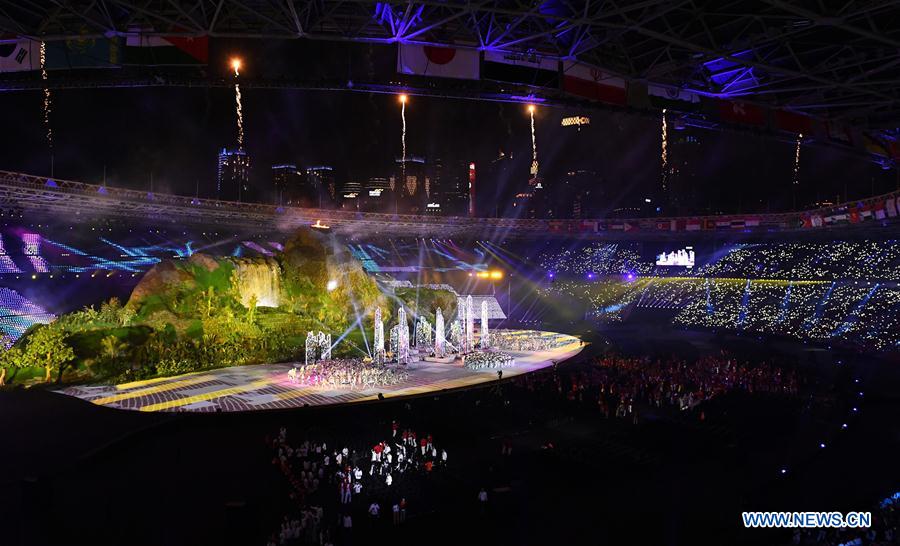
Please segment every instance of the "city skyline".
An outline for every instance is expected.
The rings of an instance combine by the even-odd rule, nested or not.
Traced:
[[[135,89],[59,92],[55,100],[55,177],[100,181],[105,166],[107,184],[136,188],[148,187],[152,175],[155,189],[188,195],[215,196],[216,170],[210,159],[222,149],[237,146],[232,92],[226,90]],[[271,194],[270,165],[289,163],[300,166],[333,165],[338,192],[344,182],[389,176],[393,163],[401,154],[400,106],[395,95],[250,90],[243,94],[247,153],[253,158],[252,186]],[[609,208],[638,199],[656,188],[661,176],[659,119],[626,114],[541,107],[536,108],[536,138],[542,179],[553,184],[570,172],[584,170],[596,172]],[[523,104],[446,100],[413,96],[407,106],[409,155],[434,160],[475,162],[481,175],[501,150],[516,159],[510,175],[493,188],[481,185],[479,199],[502,199],[493,203],[500,216],[512,213],[507,206],[527,181],[531,152],[528,112]],[[702,161],[694,162],[690,186],[705,212],[789,208],[794,148],[791,144],[745,134],[721,133],[680,126],[670,119],[671,165],[682,165],[675,143],[686,134],[703,141]],[[842,197],[855,198],[896,188],[895,175],[859,157],[813,146],[802,147],[798,205]],[[18,131],[0,136],[0,143],[7,152],[3,168],[49,175],[50,163],[34,95],[9,95],[11,121]],[[562,127],[560,121],[572,115],[590,116],[590,126]],[[97,107],[94,114],[79,106],[84,101]]]

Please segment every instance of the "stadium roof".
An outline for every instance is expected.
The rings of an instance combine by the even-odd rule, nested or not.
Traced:
[[[549,0],[541,2],[519,0],[375,1],[359,0],[153,0],[142,2],[126,0],[0,0],[0,33],[53,41],[134,35],[285,39],[302,38],[323,40],[446,45],[584,61],[628,79],[716,97],[738,98],[871,127],[894,129],[898,126],[900,91],[900,4],[889,1],[853,1],[827,4],[811,1],[640,0],[632,1]]]

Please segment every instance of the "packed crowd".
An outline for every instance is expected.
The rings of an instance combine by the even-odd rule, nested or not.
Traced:
[[[688,300],[675,318],[675,323],[683,326],[748,331],[825,342],[842,342],[869,350],[896,350],[900,344],[900,289],[892,286],[866,282],[827,283],[741,280],[707,280],[695,285],[696,296]]]
[[[418,478],[442,471],[448,464],[448,451],[438,447],[430,433],[422,433],[409,428],[403,428],[393,420],[388,436],[371,445],[347,443],[337,447],[319,439],[305,439],[296,443],[289,441],[287,428],[282,427],[276,436],[268,441],[274,452],[273,462],[289,482],[289,496],[293,510],[283,518],[279,532],[270,538],[269,546],[304,544],[328,544],[337,541],[349,542],[354,516],[364,509],[371,526],[379,523],[383,517],[382,513],[390,511],[394,526],[405,522],[409,498],[415,494],[415,483]]]
[[[594,407],[605,417],[629,418],[637,420],[638,405],[648,408],[674,407],[679,410],[688,410],[703,402],[730,391],[738,390],[753,393],[759,392],[795,394],[798,388],[798,377],[793,371],[765,362],[756,363],[744,362],[734,356],[724,354],[703,357],[692,361],[677,357],[659,358],[610,355],[598,357],[588,370],[575,373],[527,376],[521,380],[529,391],[536,391],[547,388],[546,382],[552,382],[551,390],[567,401]]]
[[[299,364],[288,371],[289,382],[304,386],[326,387],[332,389],[363,389],[395,385],[408,380],[408,371],[388,366],[375,366],[356,359],[342,359],[321,361],[311,364]]]
[[[900,281],[900,247],[895,240],[854,242],[836,241],[825,243],[768,243],[736,245],[720,258],[697,269],[695,275],[705,277],[758,278],[793,280],[852,280]]]
[[[653,269],[653,262],[641,259],[640,255],[633,250],[619,244],[599,243],[593,243],[575,248],[557,249],[541,253],[537,259],[538,263],[543,270],[557,274],[594,275],[598,277],[610,275],[618,275],[627,273],[644,274],[650,273]]]
[[[673,319],[675,324],[683,327],[754,332],[828,343],[839,342],[874,351],[890,351],[900,349],[900,287],[893,283],[879,283],[868,281],[803,281],[679,277],[675,278],[643,277],[632,281],[606,280],[596,282],[562,281],[541,288],[546,297],[563,296],[585,302],[587,315],[602,322],[618,322],[624,320],[630,310],[637,308],[677,311]]]

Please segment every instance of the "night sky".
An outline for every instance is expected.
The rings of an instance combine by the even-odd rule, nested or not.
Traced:
[[[58,177],[100,182],[105,164],[109,185],[147,189],[152,171],[156,189],[192,195],[197,184],[201,195],[209,195],[214,185],[217,149],[234,145],[236,137],[233,90],[226,88],[124,88],[54,91],[52,121],[55,146],[55,173]],[[400,108],[396,96],[351,92],[299,91],[244,89],[245,142],[252,159],[256,181],[264,189],[269,183],[268,166],[288,161],[303,166],[329,163],[337,168],[338,181],[388,175],[392,157],[400,156]],[[659,183],[660,130],[658,119],[622,113],[573,111],[547,107],[537,110],[537,137],[541,169],[550,185],[558,174],[573,168],[590,168],[600,173],[607,197],[633,200]],[[530,160],[529,115],[522,104],[412,97],[408,109],[408,154],[483,162],[495,158],[499,149],[511,152],[526,165]],[[703,141],[703,159],[695,166],[697,190],[710,210],[758,210],[764,201],[775,209],[788,203],[794,151],[792,144],[747,134],[690,129],[670,131],[673,138],[690,133]],[[800,205],[846,193],[852,198],[896,189],[896,175],[860,157],[817,146],[805,146],[802,152]],[[39,92],[0,93],[0,110],[5,130],[0,133],[0,169],[50,174]],[[558,127],[561,116],[582,113],[592,117],[591,131],[582,134]]]

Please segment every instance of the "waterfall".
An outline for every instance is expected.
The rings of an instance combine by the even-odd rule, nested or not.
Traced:
[[[257,307],[278,307],[280,290],[280,270],[278,264],[273,260],[260,261],[238,260],[235,265],[236,282],[242,305],[249,308],[251,300],[255,297]]]

